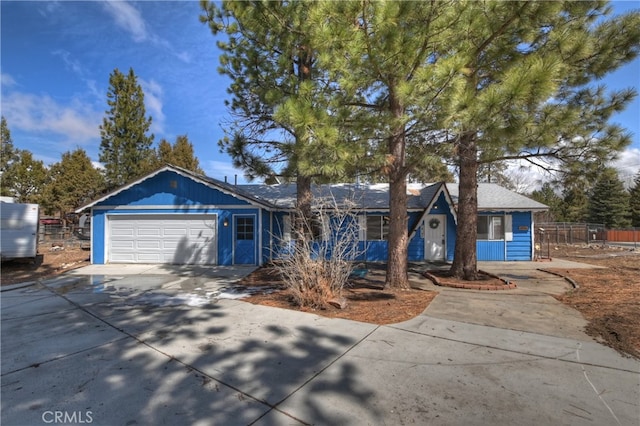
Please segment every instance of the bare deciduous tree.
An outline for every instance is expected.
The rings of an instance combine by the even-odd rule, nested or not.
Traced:
[[[300,212],[293,212],[303,223],[305,231],[293,238],[283,235],[276,236],[282,249],[276,266],[286,286],[291,290],[295,302],[298,306],[322,309],[331,304],[341,307],[345,307],[345,301],[342,297],[342,291],[354,267],[354,262],[364,252],[359,243],[361,231],[355,202],[348,200],[339,202],[331,195],[330,197],[315,200],[312,218],[306,220]]]

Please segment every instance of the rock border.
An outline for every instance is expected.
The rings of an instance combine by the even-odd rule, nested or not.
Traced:
[[[508,290],[517,288],[517,284],[512,281],[508,281],[494,274],[480,270],[477,271],[481,273],[501,281],[505,284],[501,286],[485,284],[462,283],[457,284],[445,283],[432,274],[427,270],[422,273],[422,275],[432,281],[436,285],[444,287],[465,289],[474,290]]]

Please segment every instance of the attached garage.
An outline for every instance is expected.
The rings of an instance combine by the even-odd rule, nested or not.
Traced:
[[[217,243],[216,233],[217,225],[217,216],[213,214],[133,214],[125,215],[107,215],[107,255],[109,263],[199,264],[217,264]]]
[[[91,262],[95,264],[163,264],[186,265],[260,265],[268,258],[269,232],[262,226],[269,225],[269,209],[273,207],[236,186],[173,166],[166,166],[81,207],[78,212],[91,209]]]

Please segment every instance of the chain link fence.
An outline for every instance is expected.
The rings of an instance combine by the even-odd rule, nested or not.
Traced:
[[[64,225],[60,223],[41,223],[38,230],[38,245],[54,247],[56,246],[90,248],[90,226],[81,227],[75,224]]]
[[[548,223],[540,223],[535,225],[535,230],[536,240],[542,244],[549,242],[555,244],[604,244],[607,240],[607,230],[603,224],[591,223],[546,222]]]

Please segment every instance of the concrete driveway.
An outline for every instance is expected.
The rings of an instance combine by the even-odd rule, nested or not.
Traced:
[[[535,267],[520,272],[519,293],[442,290],[424,314],[401,324],[379,326],[254,305],[237,300],[231,283],[251,269],[174,268],[120,265],[111,269],[91,266],[43,283],[2,292],[2,411],[2,425],[71,424],[120,425],[242,425],[339,424],[526,425],[559,424],[638,425],[640,418],[640,363],[625,357],[579,333],[575,310],[565,311],[546,298],[554,291],[564,291],[564,282],[533,278]],[[556,323],[571,323],[565,328],[545,328],[550,316]],[[522,314],[530,319],[516,322]]]

